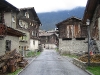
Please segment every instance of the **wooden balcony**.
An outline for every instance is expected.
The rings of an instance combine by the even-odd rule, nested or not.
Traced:
[[[27,43],[29,41],[25,40],[19,40],[19,42],[22,42]]]
[[[6,35],[6,30],[7,28],[4,24],[0,23],[0,39],[3,39]]]
[[[1,23],[0,24],[0,39],[2,39],[7,35],[14,36],[18,37],[26,35],[25,34],[17,30],[10,27],[7,27],[5,24]]]

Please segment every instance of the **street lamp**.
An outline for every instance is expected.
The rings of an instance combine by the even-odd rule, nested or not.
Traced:
[[[86,24],[87,25],[88,37],[88,67],[90,64],[90,20],[88,18]]]

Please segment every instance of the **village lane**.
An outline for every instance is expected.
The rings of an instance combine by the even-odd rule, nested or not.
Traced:
[[[18,75],[90,75],[84,71],[73,64],[64,58],[62,57],[58,54],[57,53],[55,50],[44,50],[30,65]]]

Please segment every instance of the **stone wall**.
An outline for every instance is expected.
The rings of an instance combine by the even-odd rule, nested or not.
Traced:
[[[100,40],[99,40],[97,41],[96,42],[97,46],[100,53]]]
[[[44,47],[48,49],[54,49],[58,47],[54,44],[44,44],[46,45],[42,44],[43,49]]]
[[[18,42],[19,38],[18,37],[10,36],[6,36],[4,39],[0,40],[0,55],[1,55],[5,54],[6,48],[6,40],[11,40],[11,50],[15,50],[13,49],[19,50],[19,40]]]
[[[67,54],[73,53],[78,54],[76,53],[80,54],[88,51],[88,43],[86,43],[87,39],[85,40],[78,40],[74,39],[70,40],[65,40],[59,39],[59,52],[62,54],[66,53]]]

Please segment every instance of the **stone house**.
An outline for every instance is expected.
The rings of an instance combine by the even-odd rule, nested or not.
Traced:
[[[40,44],[41,44],[43,48],[52,49],[53,49],[57,48],[58,40],[58,38],[56,34],[55,33],[51,33],[46,31],[43,31],[39,33],[40,40]]]
[[[87,45],[87,43],[84,43],[88,40],[86,39],[87,35],[87,31],[86,33],[87,29],[86,31],[87,27],[82,25],[82,20],[76,17],[72,16],[73,17],[68,18],[65,20],[57,24],[56,25],[58,32],[57,32],[59,35],[59,51],[61,54],[65,54],[63,53],[67,54],[72,53],[76,54],[83,53],[88,51],[87,48],[88,50]]]
[[[86,25],[87,19],[90,20],[90,37],[91,39],[90,40],[92,42],[92,40],[95,42],[95,46],[93,44],[92,46],[94,49],[90,49],[94,51],[97,51],[100,52],[100,0],[89,0],[87,1],[87,4],[84,12],[83,20],[82,20],[84,25]],[[95,46],[97,46],[95,47]],[[96,48],[97,47],[97,48]]]
[[[19,45],[20,51],[26,50],[30,50],[35,51],[37,48],[38,50],[39,40],[39,28],[41,25],[41,23],[35,11],[34,7],[29,7],[31,8],[21,8],[20,11],[17,16],[17,29],[25,33],[26,33],[26,35],[22,37],[20,37],[20,47]]]
[[[18,9],[6,1],[5,0],[1,0],[0,3],[0,55],[2,55],[6,53],[8,51],[14,50],[14,49],[18,50],[19,48],[19,37],[24,36],[24,33],[20,31],[19,32],[16,28],[16,16],[19,11],[19,9]]]

